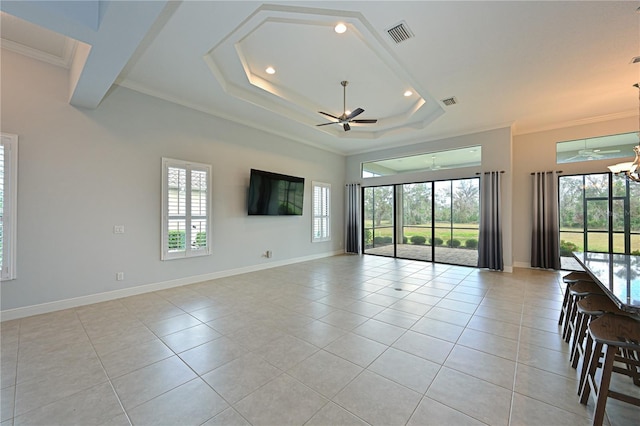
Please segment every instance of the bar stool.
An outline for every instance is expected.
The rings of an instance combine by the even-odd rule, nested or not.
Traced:
[[[566,284],[565,289],[562,308],[559,319],[558,325],[562,325],[569,299],[569,287],[573,284],[579,281],[592,281],[592,279],[587,272],[581,271],[574,271],[562,277],[563,282]]]
[[[584,355],[583,344],[586,337],[587,327],[590,321],[606,313],[614,313],[617,311],[621,312],[616,305],[612,302],[610,298],[604,295],[597,295],[593,294],[585,297],[579,300],[576,305],[576,315],[574,321],[569,325],[572,327],[573,339],[571,345],[570,360],[573,368],[577,368],[580,357]]]
[[[572,334],[572,329],[570,326],[571,322],[574,321],[576,313],[576,305],[577,301],[587,296],[596,294],[597,295],[605,295],[604,291],[593,281],[579,281],[569,286],[568,291],[569,295],[564,319],[564,323],[562,331],[564,340],[569,344]]]
[[[580,397],[580,403],[587,404],[592,391],[596,402],[596,407],[593,420],[593,425],[602,426],[607,398],[613,398],[640,407],[640,398],[625,394],[609,389],[612,373],[615,372],[632,377],[636,385],[640,379],[640,321],[630,317],[611,314],[606,314],[590,322],[588,327],[587,342],[588,347],[592,346],[588,361],[587,373],[584,380]],[[600,382],[596,383],[596,372],[600,364],[600,356],[604,357]],[[627,365],[626,369],[614,364],[614,361]]]

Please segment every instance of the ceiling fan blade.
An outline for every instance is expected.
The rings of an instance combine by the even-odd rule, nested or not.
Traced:
[[[344,123],[343,126],[343,127],[345,131],[349,131],[350,129],[350,125],[348,123]]]
[[[322,111],[318,111],[319,113],[329,117],[333,118],[337,120],[339,120],[339,118],[333,115]]]
[[[346,118],[348,120],[350,120],[364,112],[365,111],[361,108],[357,108],[349,114]]]
[[[369,124],[373,123],[377,123],[377,119],[360,119],[356,120],[351,120],[352,123],[369,123]]]
[[[328,122],[326,123],[318,124],[315,126],[323,126],[335,124],[340,124],[336,122]]]

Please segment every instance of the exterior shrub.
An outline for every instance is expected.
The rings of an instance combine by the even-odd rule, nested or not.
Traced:
[[[168,250],[181,250],[186,248],[186,242],[185,231],[181,231],[173,230],[174,231],[169,231],[168,236]]]
[[[469,239],[465,241],[465,247],[471,249],[477,249],[478,245],[478,241],[475,239]]]
[[[371,229],[365,229],[364,234],[364,241],[366,246],[370,246],[372,242],[372,233]]]
[[[429,241],[430,245],[439,246],[440,246],[445,242],[441,239],[442,238],[436,237],[433,239],[430,238]]]
[[[374,246],[383,245],[384,243],[384,239],[385,237],[378,236],[373,238],[373,244]]]
[[[424,236],[418,235],[414,235],[411,237],[411,241],[413,244],[420,245],[424,245],[426,241],[426,239]]]
[[[452,239],[452,240],[447,241],[447,246],[455,248],[460,247],[461,243],[460,240],[456,239]]]
[[[408,242],[408,238],[405,236],[403,236],[403,244],[407,244]]]
[[[207,243],[206,234],[206,232],[198,232],[196,235],[195,243],[196,247],[205,247]]]
[[[383,243],[388,244],[392,243],[393,241],[392,237],[388,236],[384,236],[386,237],[382,237]]]
[[[561,240],[560,245],[560,256],[563,257],[571,257],[573,251],[579,251],[579,249],[577,245],[571,242],[567,242],[563,240]]]

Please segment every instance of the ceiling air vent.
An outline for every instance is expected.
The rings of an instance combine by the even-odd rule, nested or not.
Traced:
[[[442,99],[441,101],[444,105],[449,106],[451,106],[457,104],[457,99],[454,97],[449,97],[451,98]]]
[[[397,44],[411,38],[415,36],[404,21],[403,21],[398,24],[387,30],[388,34],[393,40]]]

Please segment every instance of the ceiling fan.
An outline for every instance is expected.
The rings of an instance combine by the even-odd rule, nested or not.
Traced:
[[[589,149],[582,149],[578,151],[578,154],[568,159],[568,161],[575,160],[580,158],[588,160],[593,160],[598,159],[605,158],[604,154],[615,153],[621,152],[618,150],[611,150]]]
[[[442,167],[440,165],[436,165],[436,161],[435,163],[436,157],[434,156],[432,156],[432,164],[429,168],[429,170],[438,170]]]
[[[351,127],[350,127],[349,123],[373,124],[377,122],[377,119],[353,119],[357,116],[364,112],[364,109],[358,108],[348,114],[346,108],[346,86],[348,85],[348,81],[340,81],[343,88],[343,113],[339,116],[335,116],[331,114],[321,111],[319,113],[334,119],[338,121],[331,122],[319,124],[316,126],[322,126],[334,124],[342,124],[345,131],[349,131]]]

